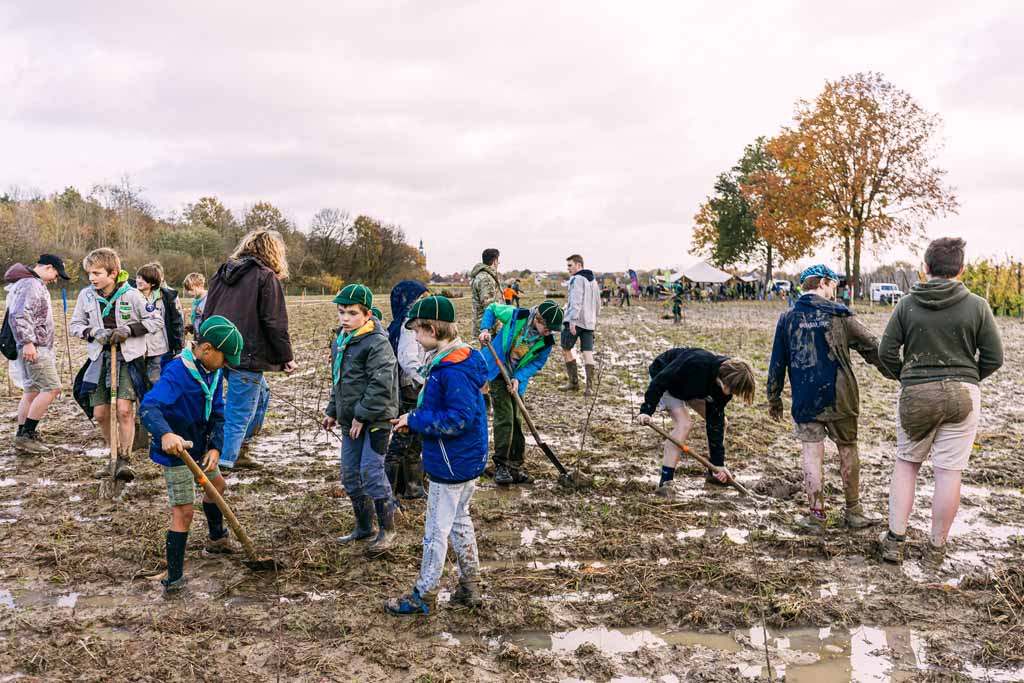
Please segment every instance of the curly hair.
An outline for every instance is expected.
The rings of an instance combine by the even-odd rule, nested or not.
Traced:
[[[287,248],[282,236],[277,230],[258,229],[250,232],[243,237],[234,251],[231,255],[231,259],[238,259],[244,256],[253,256],[258,258],[274,271],[280,280],[288,279],[289,271],[287,260]]]

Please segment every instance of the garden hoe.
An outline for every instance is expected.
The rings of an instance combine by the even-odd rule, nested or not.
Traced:
[[[212,499],[223,515],[229,526],[240,541],[248,558],[242,562],[253,572],[276,570],[285,568],[284,563],[270,557],[259,556],[251,540],[226,502],[193,459],[189,453],[185,452],[177,455],[188,467],[192,472],[197,482],[201,484],[206,494]],[[192,448],[194,443],[186,441],[185,448]]]
[[[486,346],[494,358],[509,391],[521,412],[526,423],[531,432],[536,444],[556,468],[559,472],[558,483],[565,488],[575,489],[584,487],[587,483],[578,475],[574,476],[570,474],[556,456],[552,450],[541,438],[520,395],[514,390],[512,381],[506,369],[491,344],[487,341]]]
[[[747,488],[735,480],[727,468],[717,466],[712,464],[704,457],[695,453],[686,445],[678,441],[668,432],[653,423],[649,423],[648,426],[664,438],[672,443],[683,452],[689,455],[714,474],[717,474],[723,471],[727,474],[729,484],[742,494],[758,501],[759,497],[750,492]]]

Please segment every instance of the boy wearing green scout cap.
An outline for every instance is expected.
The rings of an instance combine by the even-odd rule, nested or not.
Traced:
[[[483,345],[492,342],[491,330],[498,320],[504,325],[493,340],[493,349],[511,376],[514,388],[522,397],[525,393],[530,378],[544,366],[554,345],[553,330],[561,330],[564,312],[552,301],[546,300],[534,308],[521,308],[493,303],[484,310],[478,337]],[[493,355],[487,350],[484,357],[487,364],[491,400],[494,412],[493,429],[495,472],[495,483],[502,486],[529,483],[533,480],[523,471],[525,440],[522,428],[522,416],[517,409],[513,396],[509,393]]]
[[[171,524],[166,536],[167,577],[163,581],[165,596],[177,592],[184,586],[183,565],[188,534],[194,511],[195,489],[193,475],[180,457],[186,452],[199,464],[217,491],[223,494],[226,483],[218,467],[223,442],[224,420],[224,401],[221,389],[221,372],[226,366],[239,364],[243,340],[235,325],[221,316],[214,316],[202,322],[194,348],[184,350],[165,367],[160,379],[144,397],[140,410],[141,421],[151,435],[150,459],[162,466],[172,513]],[[223,525],[223,517],[218,507],[204,495],[203,510],[208,523],[209,537],[205,548],[208,553],[230,553],[234,551]]]
[[[377,556],[389,550],[394,542],[394,496],[385,472],[384,462],[391,430],[391,419],[397,417],[399,408],[397,361],[384,329],[372,313],[372,293],[363,284],[351,284],[344,287],[333,300],[337,306],[341,328],[331,346],[333,389],[326,409],[325,430],[338,425],[342,428],[341,463],[342,481],[353,508],[356,525],[352,532],[337,539],[344,544],[373,536],[373,517],[375,512],[378,523],[378,534],[367,550],[368,555]]]

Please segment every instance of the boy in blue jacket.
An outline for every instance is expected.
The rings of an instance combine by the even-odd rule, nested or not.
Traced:
[[[145,396],[140,407],[140,419],[151,435],[150,458],[162,466],[172,513],[171,524],[166,536],[167,577],[162,581],[165,595],[176,593],[184,587],[183,565],[188,534],[194,512],[195,488],[193,474],[179,457],[186,452],[198,463],[217,491],[223,494],[226,484],[218,465],[223,442],[224,402],[221,387],[221,371],[225,366],[238,364],[243,343],[241,334],[231,322],[220,316],[213,316],[202,323],[194,349],[186,349],[166,366],[159,381]],[[210,533],[205,551],[212,553],[230,553],[234,551],[223,525],[223,517],[218,507],[204,496],[203,509]],[[186,450],[185,441],[192,442],[192,447]]]
[[[436,606],[436,589],[441,579],[450,537],[459,568],[459,589],[450,597],[453,603],[477,608],[481,603],[479,560],[475,532],[469,509],[478,478],[486,467],[488,446],[487,413],[482,391],[487,382],[487,367],[481,354],[459,340],[452,301],[440,295],[419,300],[409,308],[407,327],[415,331],[418,342],[428,354],[422,370],[425,380],[415,409],[392,421],[398,431],[412,430],[422,436],[422,458],[429,485],[422,560],[418,579],[410,595],[387,600],[386,609],[394,615],[429,614]]]
[[[552,331],[562,328],[562,310],[554,301],[544,300],[534,308],[517,308],[494,303],[487,307],[480,322],[480,344],[491,342],[491,329],[499,322],[503,324],[501,330],[494,338],[494,350],[507,370],[520,396],[524,396],[530,380],[546,363],[555,343]],[[490,351],[485,351],[484,359],[487,364],[487,378],[490,383],[491,404],[494,410],[494,483],[504,487],[510,484],[529,484],[533,479],[523,471],[523,457],[526,452],[526,439],[523,435],[523,419]]]
[[[781,314],[777,324],[768,375],[767,390],[771,418],[782,420],[784,408],[782,395],[787,373],[792,387],[792,417],[796,424],[795,435],[801,441],[804,475],[810,510],[808,515],[797,520],[797,525],[806,531],[819,532],[825,528],[826,515],[823,488],[824,441],[827,437],[837,445],[845,497],[845,525],[852,529],[860,529],[879,523],[881,518],[866,511],[860,501],[858,437],[859,394],[849,349],[853,349],[890,379],[892,374],[879,361],[877,338],[861,324],[852,311],[842,304],[834,301],[840,277],[825,265],[815,265],[804,270],[800,278],[801,296],[792,308]]]

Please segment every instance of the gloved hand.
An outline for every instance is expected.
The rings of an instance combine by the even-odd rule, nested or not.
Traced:
[[[97,331],[93,334],[93,340],[98,343],[104,346],[109,345],[114,330],[104,328]]]
[[[111,343],[115,343],[120,344],[126,341],[131,336],[131,332],[130,328],[126,326],[121,326],[112,331],[110,338]]]
[[[769,409],[770,418],[776,421],[782,421],[784,414],[784,405],[781,400],[770,404]]]

